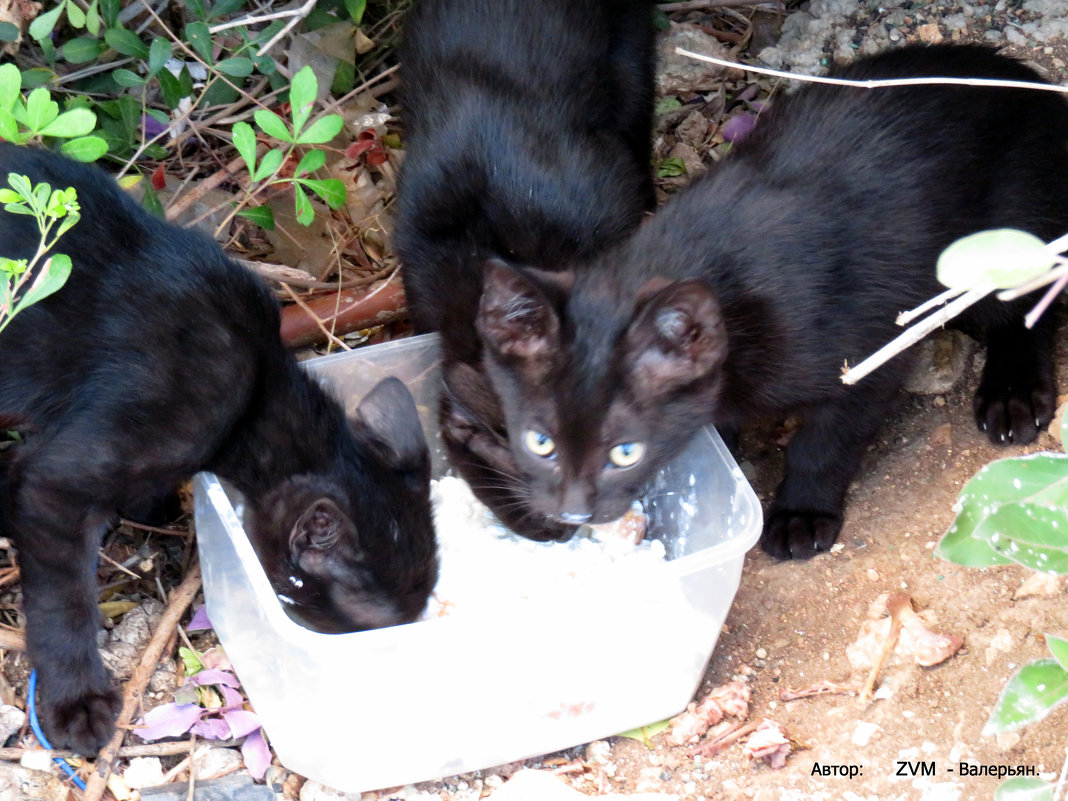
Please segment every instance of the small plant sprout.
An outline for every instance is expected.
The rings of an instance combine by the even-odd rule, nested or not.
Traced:
[[[902,327],[934,309],[939,309],[910,327],[901,335],[856,365],[845,369],[841,378],[844,383],[853,384],[896,355],[991,293],[1002,290],[997,296],[1000,300],[1009,300],[1053,282],[1051,289],[1027,316],[1026,323],[1030,328],[1068,280],[1068,260],[1058,254],[1068,248],[1068,235],[1047,244],[1032,234],[1016,229],[1007,228],[982,231],[957,240],[944,250],[937,263],[937,278],[948,290],[911,310],[900,314],[895,322]]]
[[[66,281],[71,271],[71,259],[65,254],[53,254],[45,258],[61,236],[81,219],[75,188],[53,190],[49,184],[43,183],[33,186],[27,176],[11,173],[8,177],[9,188],[0,189],[0,200],[6,212],[34,216],[40,233],[40,241],[36,252],[30,260],[0,258],[0,332],[4,329],[15,314],[60,289]]]
[[[274,184],[289,183],[293,185],[296,219],[303,225],[309,225],[314,218],[314,211],[305,189],[315,192],[330,208],[336,209],[344,205],[346,194],[345,184],[340,179],[314,179],[306,177],[325,165],[325,152],[316,149],[308,150],[301,159],[291,179],[278,177],[280,170],[298,146],[320,144],[330,141],[342,130],[343,118],[337,114],[326,115],[307,126],[317,96],[318,84],[314,73],[308,65],[294,75],[290,89],[291,127],[275,113],[266,109],[258,109],[253,116],[257,127],[269,137],[283,143],[283,147],[269,150],[257,162],[256,135],[249,123],[237,122],[232,129],[233,143],[244,161],[254,184],[260,185],[255,189],[250,187],[245,203],[261,188]],[[247,218],[264,228],[273,229],[275,220],[269,207],[259,206],[236,211],[239,215]]]

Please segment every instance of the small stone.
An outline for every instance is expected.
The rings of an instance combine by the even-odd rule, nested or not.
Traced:
[[[122,777],[127,786],[133,789],[138,789],[160,785],[164,783],[164,773],[160,759],[156,757],[137,757],[130,759],[128,767],[122,772]]]
[[[13,734],[21,729],[25,723],[26,719],[26,713],[22,710],[10,705],[5,704],[0,706],[0,743],[4,742]]]
[[[235,749],[212,747],[205,752],[199,752],[194,756],[193,763],[194,775],[196,779],[205,779],[231,771],[242,766],[243,762],[240,752]]]
[[[768,654],[765,648],[761,647],[755,651],[755,656],[760,659],[766,659]]]
[[[929,44],[938,44],[942,42],[944,38],[937,24],[931,23],[918,26],[916,30],[917,35],[922,42]]]

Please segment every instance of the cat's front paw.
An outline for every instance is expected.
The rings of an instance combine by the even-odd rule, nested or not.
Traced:
[[[787,509],[771,511],[765,523],[760,542],[762,549],[771,556],[778,559],[808,559],[820,553],[828,551],[837,539],[843,523],[843,516],[836,514],[805,512]]]
[[[75,698],[51,701],[45,688],[41,688],[41,709],[44,728],[54,747],[67,748],[84,755],[94,755],[109,742],[115,730],[115,720],[121,706],[121,695],[109,685],[106,689],[90,689]]]
[[[986,381],[975,394],[973,404],[976,422],[980,430],[987,433],[992,443],[1001,445],[1030,443],[1037,437],[1038,433],[1051,422],[1056,406],[1056,389],[1049,382],[1040,381],[1022,386],[995,387],[989,386]]]

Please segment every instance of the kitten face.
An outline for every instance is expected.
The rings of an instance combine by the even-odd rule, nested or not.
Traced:
[[[652,281],[628,302],[608,302],[596,316],[589,311],[590,289],[574,287],[571,276],[517,270],[498,261],[488,262],[477,326],[486,348],[486,370],[501,403],[511,453],[532,517],[567,525],[608,522],[624,514],[643,486],[664,463],[677,453],[707,418],[719,386],[719,368],[726,354],[726,336],[714,297],[706,286],[696,281]]]
[[[362,630],[414,621],[422,612],[437,579],[438,565],[429,496],[430,465],[429,454],[412,398],[398,380],[386,379],[362,400],[351,426],[359,452],[340,454],[340,463],[331,469],[289,478],[252,506],[251,536],[280,601],[305,625],[326,634]]]

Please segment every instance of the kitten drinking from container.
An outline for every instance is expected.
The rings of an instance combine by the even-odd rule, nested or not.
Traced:
[[[0,142],[0,175],[23,174],[33,183],[76,189],[82,217],[59,241],[57,249],[71,257],[74,267],[64,288],[16,315],[0,336],[0,418],[25,434],[0,462],[0,530],[14,541],[20,566],[29,656],[40,677],[40,704],[45,729],[55,745],[93,753],[111,738],[119,697],[95,648],[99,621],[95,564],[101,536],[119,513],[166,492],[199,470],[212,470],[245,494],[252,543],[274,588],[309,627],[332,633],[412,622],[423,610],[438,573],[429,497],[429,454],[411,396],[397,379],[385,379],[361,400],[353,420],[346,419],[342,406],[298,365],[279,340],[279,311],[265,284],[206,238],[153,217],[133,203],[103,171],[48,153]],[[6,258],[31,258],[39,235],[32,217],[0,212],[0,245]]]

